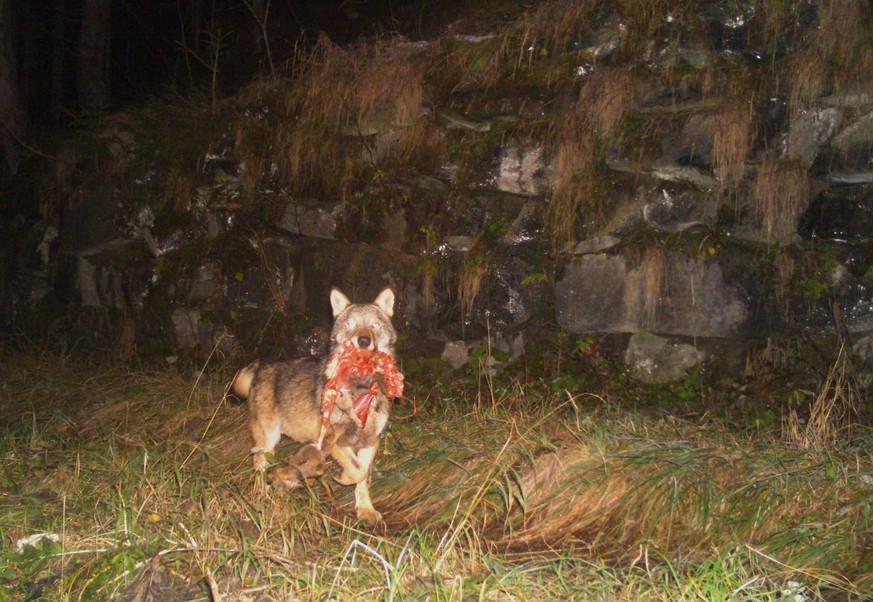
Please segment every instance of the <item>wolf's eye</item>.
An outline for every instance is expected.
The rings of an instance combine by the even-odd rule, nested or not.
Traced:
[[[371,325],[371,327],[374,331],[379,329],[381,327],[381,323],[377,321]]]
[[[354,320],[349,320],[347,326],[349,327],[347,328],[353,329],[357,327],[356,321]]]

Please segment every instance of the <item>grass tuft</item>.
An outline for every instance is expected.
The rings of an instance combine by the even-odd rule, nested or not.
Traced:
[[[257,204],[258,188],[277,182],[290,192],[350,196],[353,189],[366,183],[368,175],[397,163],[402,168],[433,158],[445,150],[438,136],[418,121],[423,112],[423,81],[427,65],[426,58],[411,47],[378,43],[363,44],[352,49],[342,48],[323,35],[311,53],[297,58],[295,79],[272,84],[256,83],[240,96],[251,107],[236,126],[236,148],[242,160],[241,179],[248,202]],[[388,131],[401,131],[399,149],[389,158],[373,149],[373,138]]]
[[[512,74],[517,75],[528,70],[531,64],[535,61],[557,55],[568,49],[571,43],[585,27],[600,5],[600,0],[583,0],[553,1],[538,3],[524,13],[505,33],[497,50],[496,64],[502,62],[504,57],[510,61]]]
[[[627,117],[637,104],[637,80],[632,70],[625,68],[605,68],[595,72],[586,82],[581,89],[577,105],[578,109],[593,126],[595,132],[602,140],[606,140],[616,127]]]
[[[794,57],[790,67],[791,81],[789,92],[789,111],[792,117],[796,117],[804,109],[814,108],[816,99],[826,91],[828,85],[827,78],[827,63],[821,52],[820,48],[812,47]]]
[[[484,257],[480,255],[472,254],[467,257],[458,276],[458,285],[457,294],[458,302],[465,320],[469,320],[479,294],[488,269],[488,266]]]
[[[663,292],[667,284],[667,262],[666,253],[662,248],[650,247],[645,250],[643,261],[645,288],[643,308],[646,327],[651,327],[655,321]]]
[[[592,214],[597,211],[598,201],[595,195],[594,176],[598,143],[594,132],[589,122],[574,110],[567,112],[558,118],[549,137],[554,143],[554,185],[545,217],[545,223],[552,240],[556,247],[575,239],[577,222],[581,208],[588,208]]]
[[[840,442],[852,438],[854,429],[860,418],[860,392],[853,376],[854,373],[845,350],[841,348],[820,389],[810,405],[808,418],[803,425],[793,410],[783,427],[783,435],[788,442],[796,444],[805,449],[826,450],[832,448]]]
[[[754,214],[761,219],[766,229],[768,240],[776,242],[786,242],[796,229],[798,219],[809,203],[810,191],[810,184],[808,172],[800,162],[795,160],[769,160],[762,164],[754,181],[750,196],[750,200]]]
[[[724,187],[734,188],[742,182],[745,174],[745,164],[751,151],[754,137],[754,121],[753,110],[749,102],[742,101],[734,101],[727,104],[718,112],[713,144],[713,166],[716,176]]]

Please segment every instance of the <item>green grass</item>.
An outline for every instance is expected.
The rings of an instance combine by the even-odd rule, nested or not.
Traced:
[[[518,386],[482,395],[483,404],[446,391],[417,399],[418,414],[394,421],[378,458],[373,500],[388,522],[385,530],[370,532],[353,519],[353,492],[326,479],[281,496],[264,490],[249,468],[245,407],[228,402],[223,394],[228,374],[94,367],[67,358],[8,353],[0,359],[0,455],[0,600],[271,600],[294,599],[377,600],[712,600],[857,599],[873,594],[873,459],[870,432],[856,430],[852,440],[808,450],[769,433],[731,430],[713,421],[704,426],[606,405],[581,391],[553,395]],[[18,540],[47,533],[53,536],[19,548]],[[280,461],[295,449],[287,442],[277,454]],[[396,415],[408,414],[406,402],[399,403]]]

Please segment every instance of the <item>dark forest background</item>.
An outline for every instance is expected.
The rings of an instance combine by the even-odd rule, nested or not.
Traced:
[[[5,180],[17,175],[27,153],[38,153],[50,147],[52,136],[66,132],[76,120],[119,108],[144,97],[159,95],[190,95],[205,91],[225,94],[257,76],[273,76],[287,67],[290,61],[323,31],[340,44],[362,34],[388,35],[403,22],[421,29],[424,12],[437,10],[437,6],[386,0],[359,0],[312,2],[288,0],[0,0],[0,121],[2,125],[3,149],[2,174]],[[6,193],[5,210],[14,201]]]

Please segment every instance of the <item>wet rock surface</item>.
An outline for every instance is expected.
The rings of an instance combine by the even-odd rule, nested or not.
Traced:
[[[818,3],[783,3],[767,23],[754,3],[707,2],[697,11],[654,12],[656,20],[645,26],[610,8],[587,15],[558,39],[538,28],[555,7],[532,7],[513,24],[488,23],[428,40],[402,40],[361,48],[318,47],[308,80],[252,85],[218,113],[179,108],[106,117],[86,149],[72,141],[38,180],[46,208],[39,217],[15,216],[4,227],[28,233],[8,240],[2,309],[11,325],[33,300],[59,300],[74,306],[114,312],[135,323],[140,343],[204,354],[225,334],[249,349],[262,345],[267,330],[277,328],[298,347],[315,349],[328,316],[327,293],[333,285],[362,300],[388,285],[398,291],[398,326],[416,338],[452,342],[445,358],[454,365],[469,365],[469,351],[499,331],[513,360],[523,351],[516,337],[550,323],[571,333],[637,333],[726,339],[740,346],[782,330],[821,334],[835,331],[834,301],[849,334],[861,341],[873,330],[873,245],[873,112],[868,77],[832,60],[804,80],[798,53],[811,51],[828,30]],[[637,366],[645,353],[674,377],[697,355],[650,346],[627,360]],[[845,38],[842,48],[856,57],[871,49],[868,41]],[[345,94],[315,96],[315,90],[341,90]]]
[[[555,303],[558,322],[563,328],[576,333],[607,332],[637,332],[642,330],[689,336],[735,338],[750,335],[750,304],[740,288],[725,281],[721,268],[717,262],[687,258],[677,254],[669,254],[656,269],[645,263],[635,266],[622,256],[600,254],[581,257],[567,266],[564,277],[555,285]],[[653,282],[651,272],[658,269],[657,282]]]
[[[634,376],[643,382],[650,383],[664,383],[679,380],[684,377],[689,369],[699,365],[705,360],[705,354],[692,345],[684,343],[672,342],[666,338],[657,336],[646,332],[635,333],[630,339],[624,357],[626,363]]]

